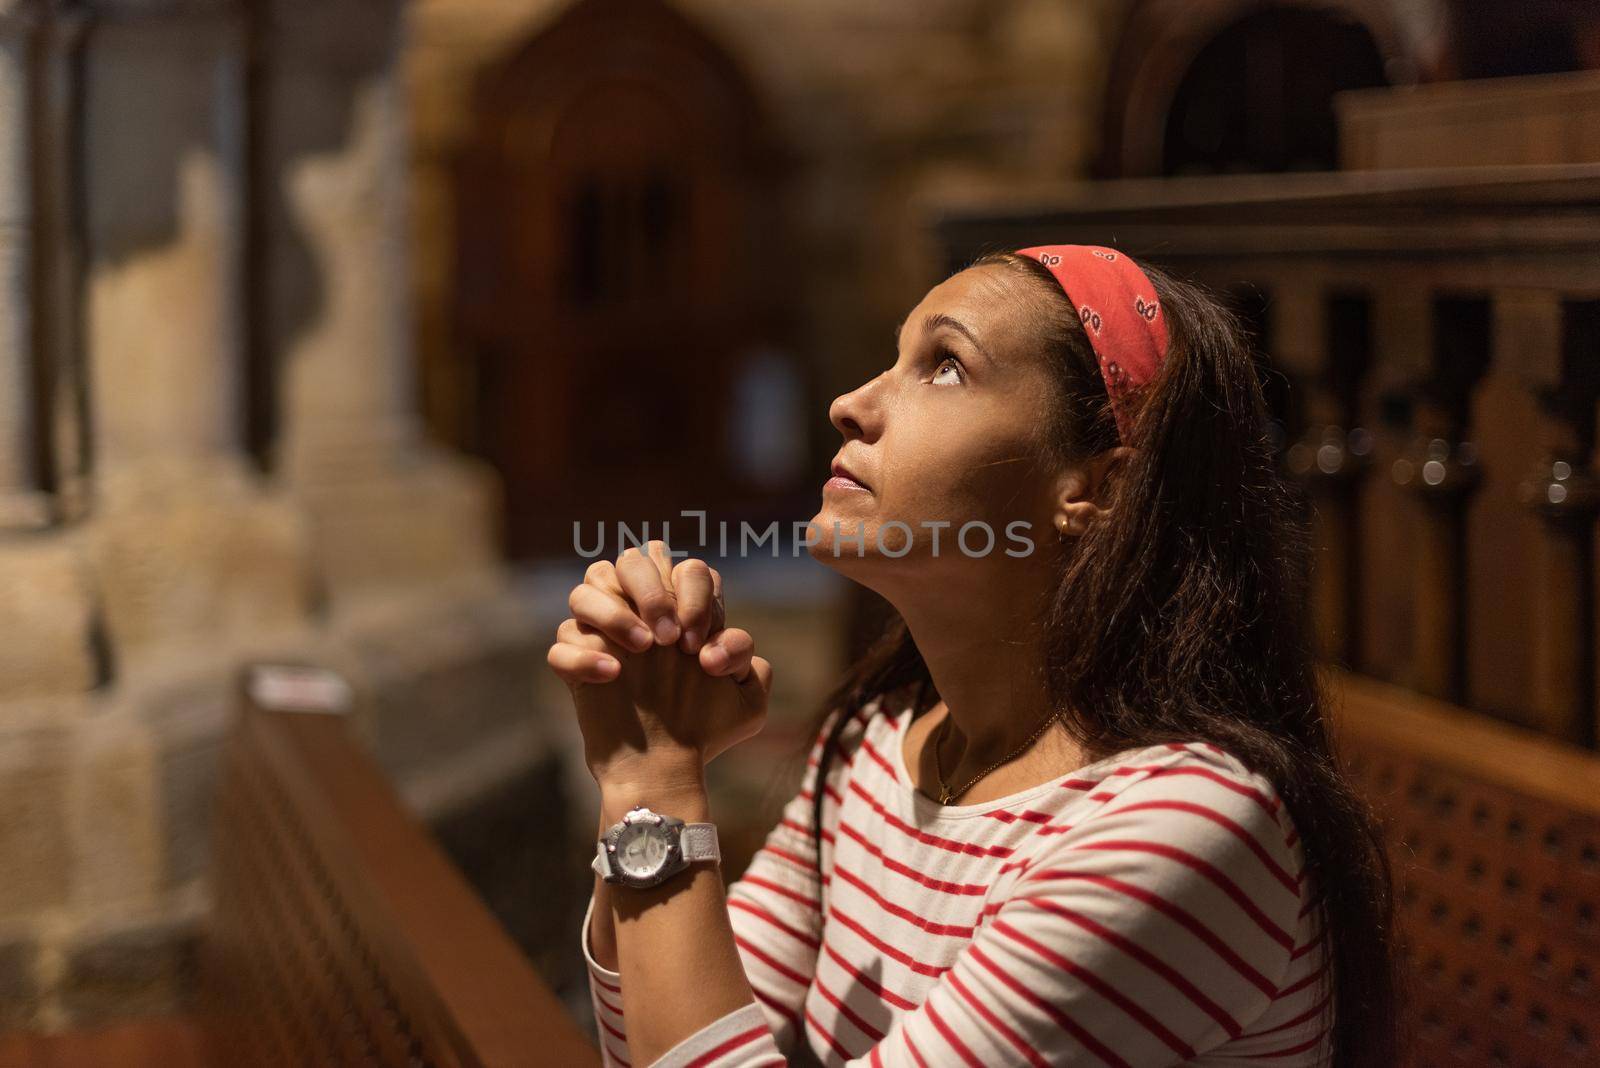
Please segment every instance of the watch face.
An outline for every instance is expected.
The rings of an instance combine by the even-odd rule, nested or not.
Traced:
[[[669,849],[668,835],[664,829],[653,824],[644,823],[628,826],[622,832],[616,844],[614,859],[617,867],[625,874],[637,877],[647,877],[653,875],[663,867],[668,857]]]

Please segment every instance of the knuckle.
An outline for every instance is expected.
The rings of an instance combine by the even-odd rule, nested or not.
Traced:
[[[675,576],[683,574],[705,575],[709,576],[711,572],[709,565],[702,559],[691,557],[687,557],[674,566],[673,571]]]
[[[675,610],[675,599],[670,593],[657,590],[646,594],[641,598],[640,609],[644,614],[653,616],[666,614]]]
[[[581,625],[577,628],[579,633],[568,639],[566,643],[577,648],[589,650],[605,648],[605,638],[597,629]]]

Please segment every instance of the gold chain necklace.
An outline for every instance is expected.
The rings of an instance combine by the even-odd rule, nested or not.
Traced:
[[[1060,718],[1063,711],[1059,710],[1040,724],[1030,737],[1010,753],[990,765],[971,779],[959,790],[952,792],[945,783],[939,757],[939,743],[950,720],[949,712],[939,728],[940,736],[934,742],[934,754],[936,773],[940,788],[939,804],[944,805],[948,804],[954,799],[964,794],[980,779],[1004,763],[1012,759],[1023,751],[1036,740],[1051,723]]]

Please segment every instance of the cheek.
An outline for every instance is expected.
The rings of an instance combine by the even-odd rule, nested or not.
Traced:
[[[948,416],[918,420],[907,427],[907,435],[896,443],[895,458],[886,480],[887,494],[882,503],[887,512],[908,519],[938,518],[958,524],[976,519],[988,522],[999,531],[1008,520],[1022,517],[1020,510],[1028,499],[1033,444],[1017,437],[1015,423],[997,414],[992,417],[977,418]]]

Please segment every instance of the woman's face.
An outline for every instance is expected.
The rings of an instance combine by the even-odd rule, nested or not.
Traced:
[[[810,554],[855,577],[896,569],[925,572],[931,558],[967,566],[981,559],[1001,563],[1055,543],[1052,493],[1058,472],[1043,462],[1046,416],[1058,396],[1032,340],[1044,299],[1011,271],[992,265],[963,270],[933,288],[909,314],[898,331],[896,357],[891,367],[833,402],[828,415],[844,437],[836,461],[863,485],[859,489],[831,481],[823,488]]]

